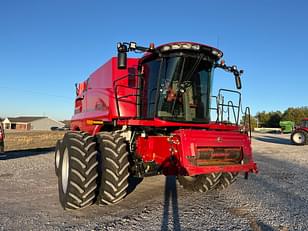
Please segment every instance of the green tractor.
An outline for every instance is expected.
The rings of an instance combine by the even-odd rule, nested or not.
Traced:
[[[280,121],[279,125],[280,125],[282,133],[291,133],[294,129],[295,123],[292,121]]]

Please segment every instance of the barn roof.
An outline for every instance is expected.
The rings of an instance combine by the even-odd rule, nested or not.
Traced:
[[[12,123],[16,122],[15,123],[21,122],[19,123],[29,123],[34,121],[37,120],[45,118],[49,118],[48,117],[44,117],[30,116],[21,116],[19,117],[8,117],[8,120]]]

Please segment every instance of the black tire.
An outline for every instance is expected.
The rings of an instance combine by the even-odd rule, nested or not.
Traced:
[[[63,155],[64,149],[63,140],[58,140],[56,144],[55,151],[55,172],[58,177],[59,175],[59,170],[61,158]]]
[[[118,134],[114,132],[102,132],[97,135],[97,141],[99,145],[99,149],[101,156],[100,167],[101,171],[99,195],[97,200],[99,205],[108,205],[117,203],[123,199],[128,193],[129,179],[129,165],[127,146],[125,139]]]
[[[294,131],[291,135],[291,140],[293,144],[298,145],[303,145],[308,143],[308,139],[307,135],[308,136],[306,132],[304,131]]]
[[[206,192],[211,190],[215,188],[220,181],[221,173],[211,173],[213,174],[208,174],[193,176],[178,176],[178,180],[181,186],[185,189],[190,191],[199,192]]]
[[[97,157],[96,144],[94,140],[94,137],[82,132],[67,132],[63,139],[63,145],[64,147],[62,156],[60,160],[58,181],[60,202],[63,208],[67,210],[75,210],[84,208],[94,203],[96,198],[98,172],[97,168],[98,164]]]
[[[226,172],[228,173],[223,173],[220,178],[220,181],[216,188],[219,190],[223,190],[225,189],[229,186],[236,181],[236,178],[238,174],[237,172]]]

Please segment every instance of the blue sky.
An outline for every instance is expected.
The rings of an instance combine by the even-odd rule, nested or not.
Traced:
[[[285,110],[289,107],[308,106],[308,71],[307,67],[308,37],[308,1],[267,0],[211,1],[202,0],[180,1],[172,0],[138,1],[66,0],[29,0],[25,1],[9,0],[0,0],[0,117],[24,115],[44,115],[57,119],[68,119],[73,115],[74,84],[84,80],[92,72],[112,56],[116,55],[116,42],[121,41],[136,41],[143,46],[153,42],[157,45],[173,41],[193,41],[216,46],[224,52],[224,58],[227,64],[236,64],[245,70],[242,80],[243,87],[242,91],[244,104],[250,106],[253,114],[259,111]],[[218,87],[234,88],[234,80],[232,76],[217,70],[214,86],[214,94]]]

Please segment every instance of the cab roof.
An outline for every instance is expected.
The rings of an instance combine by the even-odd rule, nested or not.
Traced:
[[[216,61],[218,61],[223,56],[223,52],[218,49],[204,44],[193,42],[171,42],[169,43],[157,46],[153,51],[154,52],[146,52],[144,55],[140,60],[144,60],[152,56],[152,55],[165,54],[177,52],[185,52],[202,53],[206,54]]]

